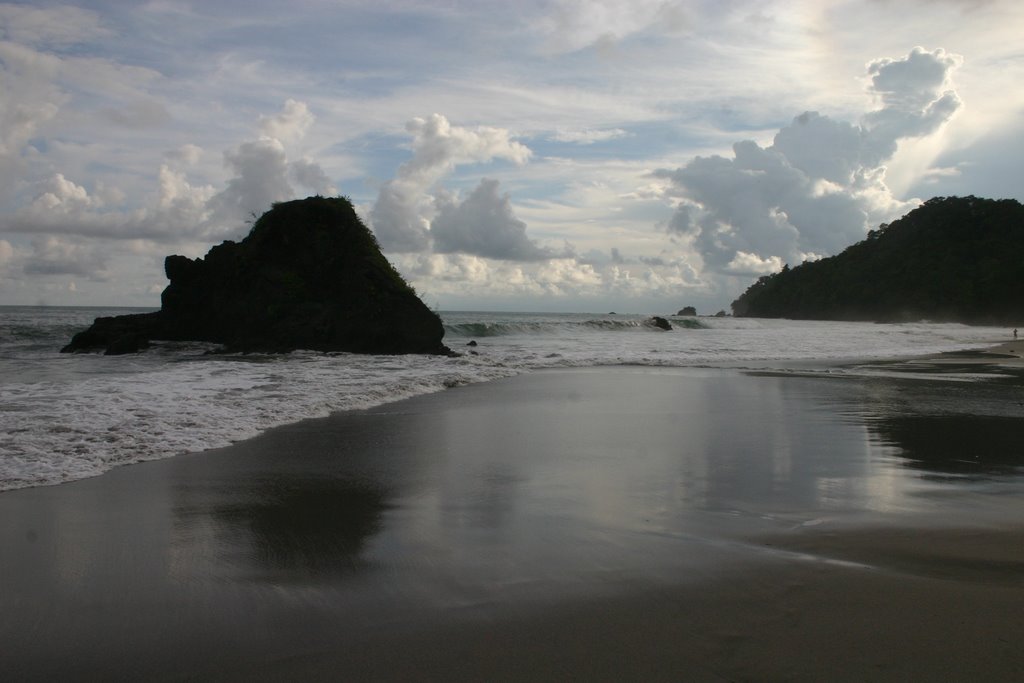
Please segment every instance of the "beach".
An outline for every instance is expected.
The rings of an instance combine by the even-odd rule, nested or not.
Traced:
[[[998,354],[950,356],[809,370],[619,367],[544,370],[280,427],[226,448],[123,467],[81,481],[0,493],[0,666],[14,680],[668,680],[717,681],[1012,680],[1024,677],[1024,412],[1017,350],[1012,345]]]

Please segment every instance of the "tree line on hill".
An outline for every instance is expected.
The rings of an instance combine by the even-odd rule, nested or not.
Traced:
[[[891,322],[912,320],[953,321],[978,324],[1020,324],[1024,317],[1024,206],[1012,199],[994,200],[972,197],[934,197],[901,218],[869,232],[866,238],[837,255],[790,268],[787,264],[781,272],[761,277],[732,303],[733,315],[751,317]]]

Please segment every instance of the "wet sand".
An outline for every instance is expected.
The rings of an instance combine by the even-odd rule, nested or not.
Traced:
[[[666,370],[619,368],[542,372],[293,425],[225,449],[118,469],[92,480],[0,494],[0,665],[12,680],[665,680],[717,681],[1012,680],[1024,678],[1024,413],[1019,376],[998,374],[989,382],[942,380],[946,358],[929,370],[904,364],[874,376],[807,373],[756,375],[721,369]]]

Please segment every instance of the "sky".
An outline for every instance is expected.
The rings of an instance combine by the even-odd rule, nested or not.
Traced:
[[[0,304],[159,306],[165,255],[202,257],[213,244],[245,237],[254,219],[276,202],[318,194],[348,196],[392,262],[430,306],[444,310],[493,310],[670,313],[689,305],[707,314],[723,310],[762,274],[834,254],[935,195],[1024,199],[1024,2],[995,0],[713,1],[625,0],[219,0],[215,2],[100,0],[74,3],[0,3]]]

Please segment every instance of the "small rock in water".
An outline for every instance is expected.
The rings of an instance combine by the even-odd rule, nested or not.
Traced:
[[[658,316],[653,316],[649,321],[650,324],[663,330],[673,330],[671,323],[666,319],[662,317]]]

